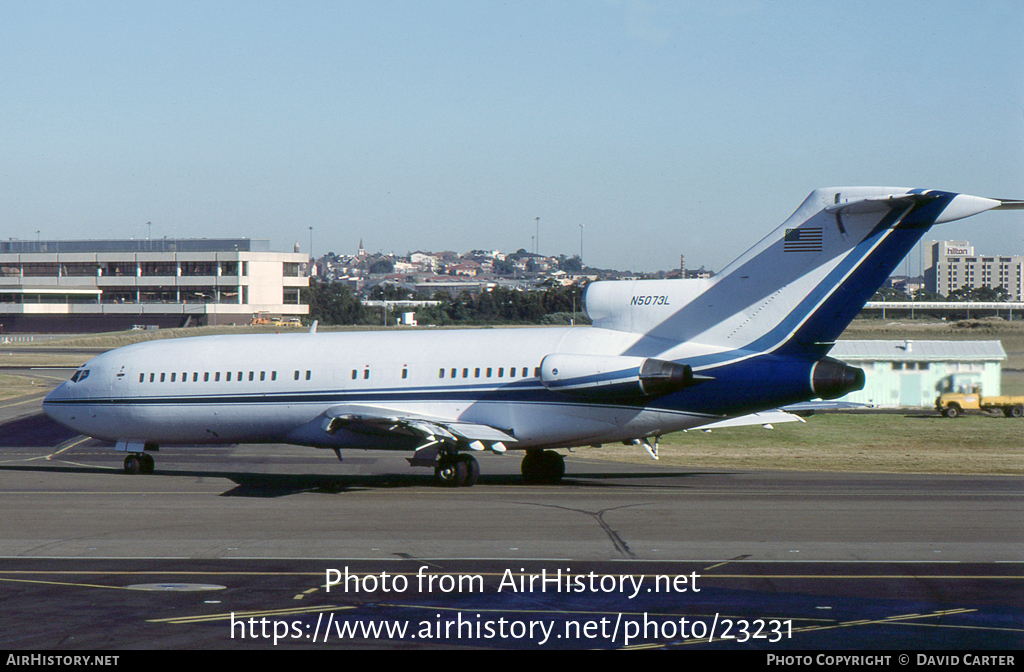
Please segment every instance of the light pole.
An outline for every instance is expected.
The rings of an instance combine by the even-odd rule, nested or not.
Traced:
[[[583,236],[584,224],[580,223],[580,259],[581,273],[583,268]]]
[[[535,248],[534,252],[539,256],[539,216],[535,217],[536,227],[536,235],[535,242],[536,240]]]
[[[310,238],[309,253],[311,262],[314,258],[313,253],[313,227],[309,225]]]

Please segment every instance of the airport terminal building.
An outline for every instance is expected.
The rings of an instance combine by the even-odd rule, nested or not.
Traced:
[[[308,260],[307,254],[271,252],[268,239],[218,239],[0,241],[0,333],[27,332],[56,332],[77,333],[128,329],[134,326],[167,327],[249,323],[257,312],[286,317],[308,316],[308,305],[304,303],[308,279],[302,271]]]

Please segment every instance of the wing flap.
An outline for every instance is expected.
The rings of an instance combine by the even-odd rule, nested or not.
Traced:
[[[361,405],[343,405],[330,408],[325,414],[326,418],[324,428],[330,434],[343,428],[353,432],[377,435],[391,433],[418,436],[429,441],[437,440],[473,442],[477,441],[511,443],[518,441],[509,430],[503,430],[484,424],[438,418],[380,407]]]

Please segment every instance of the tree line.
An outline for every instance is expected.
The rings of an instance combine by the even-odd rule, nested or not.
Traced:
[[[912,296],[905,292],[889,287],[882,288],[872,297],[871,301],[908,302],[941,302],[945,301],[956,302],[1005,302],[1011,299],[1009,292],[1002,286],[994,289],[988,286],[976,287],[965,286],[950,292],[948,296],[922,289],[916,291]]]
[[[439,291],[432,295],[422,292],[416,292],[391,284],[376,285],[366,297],[375,300],[439,300],[439,305],[413,308],[420,325],[448,326],[569,324],[574,320],[576,324],[589,324],[582,311],[582,299],[583,287],[576,285],[551,287],[527,291],[496,287],[474,295],[465,290],[453,297],[446,292]],[[381,307],[363,307],[360,297],[344,284],[311,278],[307,296],[310,309],[309,320],[319,320],[322,325],[380,325],[384,323]],[[397,316],[389,312],[387,323],[393,324]]]

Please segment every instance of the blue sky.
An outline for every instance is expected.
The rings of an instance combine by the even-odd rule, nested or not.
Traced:
[[[669,2],[613,0],[526,2],[395,0],[359,2],[0,2],[0,237],[30,239],[146,237],[150,221],[154,237],[266,237],[275,249],[308,248],[311,225],[314,252],[354,252],[360,237],[369,251],[529,249],[540,216],[540,252],[577,254],[582,223],[587,264],[644,270],[703,264],[718,270],[783,221],[815,187],[861,184],[936,188],[994,197],[1024,198],[1024,4],[1017,0],[957,2]],[[928,237],[971,239],[980,253],[1024,253],[1024,213],[1005,211],[943,226]]]

